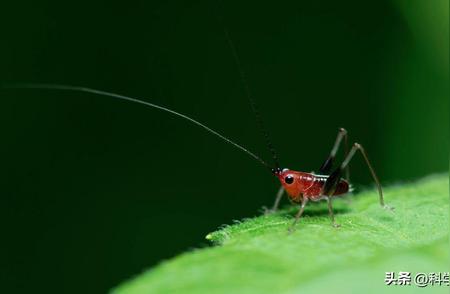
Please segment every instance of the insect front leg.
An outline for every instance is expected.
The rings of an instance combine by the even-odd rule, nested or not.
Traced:
[[[276,212],[278,208],[280,200],[284,193],[284,189],[281,185],[276,195],[275,201],[272,208],[265,211],[265,214],[268,214]]]
[[[309,199],[305,196],[302,195],[302,199],[299,211],[298,212],[295,217],[295,219],[292,224],[288,229],[289,233],[291,233],[295,230],[295,226],[302,215],[304,211],[305,207],[308,202]]]

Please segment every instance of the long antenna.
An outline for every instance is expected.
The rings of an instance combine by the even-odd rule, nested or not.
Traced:
[[[265,127],[258,107],[255,101],[252,97],[250,89],[248,85],[247,78],[242,67],[236,48],[232,40],[229,32],[222,18],[219,17],[219,21],[221,22],[224,32],[225,36],[230,47],[238,69],[243,86],[252,109],[255,115],[257,123],[264,137],[267,146],[272,155],[273,161],[274,159],[275,168],[274,172],[281,170],[277,154],[271,140]]]
[[[3,88],[26,89],[44,89],[57,90],[72,91],[89,93],[98,95],[105,96],[128,101],[140,104],[161,110],[182,118],[189,121],[215,135],[224,141],[230,144],[249,155],[256,160],[272,171],[272,167],[259,157],[242,146],[236,143],[212,129],[192,118],[165,107],[161,106],[148,102],[138,99],[122,95],[104,91],[89,88],[85,87],[66,85],[52,84],[20,84],[18,85],[11,85],[3,86]]]

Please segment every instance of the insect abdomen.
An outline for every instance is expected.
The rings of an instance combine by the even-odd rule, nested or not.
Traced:
[[[339,195],[347,193],[349,190],[349,183],[345,180],[342,179],[338,184],[334,193],[332,194],[335,195]]]

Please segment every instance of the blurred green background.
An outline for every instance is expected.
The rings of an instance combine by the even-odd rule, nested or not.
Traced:
[[[240,56],[243,67],[283,166],[304,171],[317,170],[331,148],[338,127],[347,127],[351,139],[363,143],[384,185],[411,180],[427,174],[448,170],[449,51],[448,1],[408,1],[404,0],[342,1],[323,0],[319,1],[227,1],[218,7],[216,1],[137,1],[119,2],[3,1],[0,5],[0,83],[41,82],[81,85],[137,97],[172,108],[195,118],[269,160],[269,156],[245,95],[237,69],[217,15],[224,18]],[[77,93],[30,90],[1,90],[0,112],[1,156],[0,180],[1,261],[2,293],[38,292],[91,293],[103,292],[146,268],[191,248],[206,246],[204,236],[222,224],[259,214],[260,207],[271,204],[279,184],[256,161],[195,126],[162,112],[112,99]],[[360,158],[352,162],[352,181],[360,186],[372,186],[369,173]]]

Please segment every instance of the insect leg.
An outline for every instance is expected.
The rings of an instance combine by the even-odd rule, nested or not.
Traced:
[[[276,195],[275,201],[273,207],[270,209],[266,209],[265,214],[268,214],[276,212],[278,208],[280,200],[284,193],[284,189],[281,185]]]
[[[289,228],[289,232],[293,232],[295,226],[302,215],[304,211],[304,209],[309,199],[303,195],[300,208],[298,212],[295,217],[295,219],[291,226]]]
[[[328,207],[330,218],[332,222],[332,225],[335,227],[340,227],[340,225],[335,222],[335,221],[332,205],[332,200],[331,198],[333,197],[327,197],[326,199],[327,201]]]
[[[373,168],[363,147],[359,143],[354,143],[350,151],[340,166],[336,170],[331,173],[326,182],[322,190],[322,194],[329,196],[333,195],[340,180],[342,174],[345,169],[348,165],[350,161],[353,157],[355,153],[359,150],[363,156],[364,159],[376,184],[378,191],[380,204],[383,208],[392,209],[384,203],[384,198],[382,188],[379,180]]]
[[[275,201],[273,206],[271,210],[268,211],[270,212],[275,212],[278,208],[280,200],[284,193],[284,189],[281,185],[276,195]]]
[[[344,128],[340,128],[334,144],[332,149],[328,157],[323,163],[319,170],[319,174],[329,174],[331,170],[337,151],[338,153],[338,151],[343,138],[344,140],[345,156],[349,155],[348,154],[348,137],[347,132]],[[350,168],[346,167],[345,172],[345,177],[348,181],[349,179],[349,169]]]

